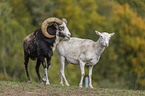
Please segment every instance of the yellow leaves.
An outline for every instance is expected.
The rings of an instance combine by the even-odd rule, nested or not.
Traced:
[[[113,12],[114,14],[118,14],[122,15],[123,14],[128,16],[129,15],[135,15],[136,17],[136,14],[130,9],[128,4],[123,5],[117,4],[113,7]]]
[[[71,4],[72,2],[72,0],[58,0],[55,2],[59,2],[61,5],[66,4]],[[75,0],[74,1],[75,3]]]
[[[58,17],[62,17],[60,18],[65,17],[67,20],[68,18],[68,27],[71,31],[72,34],[74,34],[74,36],[80,36],[85,37],[88,31],[88,30],[92,30],[92,29],[95,30],[94,28],[95,28],[97,24],[101,24],[102,22],[101,23],[102,19],[101,16],[98,15],[97,11],[97,7],[95,2],[97,1],[93,0],[67,0],[69,1],[63,0],[59,0],[61,1],[57,0],[59,1],[57,2],[63,4],[63,8],[62,5],[57,5],[58,9],[56,11],[56,16]],[[91,25],[91,29],[90,28]]]
[[[124,51],[128,51],[132,50],[134,54],[135,53],[139,51],[139,50],[143,49],[142,46],[143,41],[144,43],[145,32],[144,34],[145,30],[145,22],[141,19],[143,18],[138,17],[137,14],[130,9],[128,4],[121,5],[117,4],[116,4],[113,9],[114,19],[114,21],[118,29],[116,29],[120,31],[118,33],[119,35],[121,40],[119,40],[122,44],[124,48],[125,49],[127,49]],[[120,27],[119,25],[120,23]]]
[[[113,7],[113,13],[115,16],[117,21],[119,21],[121,19],[126,19],[130,20],[137,17],[137,14],[131,10],[128,4],[121,5],[117,4]]]
[[[132,50],[133,52],[142,51],[140,50],[144,48],[142,48],[143,46],[142,45],[145,40],[144,40],[138,36],[132,36],[126,35],[124,39],[123,41],[122,39],[122,44],[123,42],[125,46],[124,46],[126,51],[128,51]]]
[[[80,0],[80,4],[85,7],[88,6],[89,6],[95,3],[95,0]]]
[[[123,6],[119,5],[121,4],[117,4],[113,7],[114,11],[113,9],[113,14],[123,14],[124,13]]]
[[[114,20],[115,22],[119,22],[122,23],[125,28],[125,32],[130,34],[133,35],[137,35],[137,34],[141,35],[138,33],[143,32],[144,36],[145,34],[145,26],[144,28],[145,24],[144,19],[143,21],[141,17],[137,17],[137,14],[130,9],[128,4],[122,5],[116,4],[118,5],[114,6],[113,11],[114,16]]]
[[[134,17],[131,21],[131,24],[135,27],[139,27],[139,29],[143,29],[144,30],[141,30],[145,32],[145,22],[141,19],[143,18],[138,17]]]
[[[72,6],[68,6],[67,8],[66,6],[65,12],[67,13],[71,12],[72,8]]]

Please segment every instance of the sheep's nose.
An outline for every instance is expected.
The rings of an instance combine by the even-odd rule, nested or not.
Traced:
[[[68,34],[67,38],[70,39],[71,34]]]
[[[68,37],[72,36],[70,35],[72,34],[68,34]]]

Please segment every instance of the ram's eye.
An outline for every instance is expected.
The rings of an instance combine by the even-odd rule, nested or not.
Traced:
[[[59,29],[60,31],[65,29],[64,28],[62,25],[60,28],[59,26]]]

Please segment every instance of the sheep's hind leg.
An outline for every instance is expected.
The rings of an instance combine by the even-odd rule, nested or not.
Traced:
[[[40,59],[37,59],[37,62],[35,67],[37,75],[39,79],[40,83],[44,83],[43,82],[39,73],[39,68],[41,63]]]
[[[85,63],[81,61],[79,61],[80,63],[81,75],[81,79],[79,85],[79,87],[82,87],[82,85],[85,73],[84,69]]]
[[[28,68],[29,56],[24,55],[26,56],[24,56],[25,62],[24,61],[25,69],[27,75],[27,79],[28,83],[32,83],[31,82],[29,75]]]
[[[62,56],[60,56],[61,67],[60,70],[60,83],[63,87],[64,86],[63,83],[63,79],[64,79],[66,85],[69,86],[69,84],[66,79],[64,72],[65,64],[65,58]],[[63,77],[64,78],[62,78],[62,77]]]
[[[69,64],[66,59],[65,60],[65,65],[64,70],[68,65]],[[65,85],[70,86],[66,79],[66,76],[65,79]],[[64,75],[65,77],[65,74]]]
[[[89,84],[90,88],[93,88],[92,83],[92,78],[91,80],[92,76],[92,72],[93,66],[89,66]]]

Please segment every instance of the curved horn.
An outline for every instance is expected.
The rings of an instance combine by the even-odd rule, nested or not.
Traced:
[[[47,30],[47,26],[52,24],[55,23],[59,24],[59,25],[63,24],[63,21],[57,18],[53,17],[51,18],[49,18],[45,20],[42,24],[41,28],[42,32],[43,33],[45,37],[50,38],[56,37],[54,36],[56,35],[52,35],[48,34]]]

